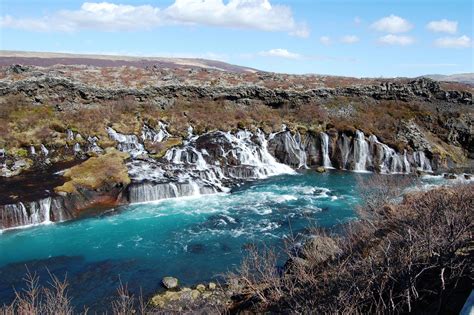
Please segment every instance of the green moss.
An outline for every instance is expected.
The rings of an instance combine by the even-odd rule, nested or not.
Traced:
[[[28,156],[28,151],[26,149],[22,148],[14,148],[10,150],[11,154],[18,157],[24,158]]]
[[[104,186],[117,184],[128,185],[131,181],[128,175],[128,171],[124,161],[129,157],[128,153],[124,153],[112,148],[109,148],[104,155],[90,158],[84,162],[67,170],[66,171],[63,176],[69,179],[66,183],[61,186],[55,188],[56,193],[76,193],[78,188],[85,188],[95,190]]]

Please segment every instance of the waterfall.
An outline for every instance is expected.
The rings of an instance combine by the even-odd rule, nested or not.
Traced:
[[[131,202],[151,201],[177,197],[230,191],[229,186],[243,180],[265,178],[269,176],[287,173],[294,173],[293,169],[287,165],[279,163],[268,151],[267,139],[261,130],[254,133],[244,130],[235,133],[227,132],[213,132],[198,136],[193,136],[185,141],[181,146],[169,149],[160,161],[149,159],[145,161],[134,161],[127,163],[129,174],[133,181],[142,183],[131,187],[130,194]]]
[[[232,148],[230,154],[239,161],[240,165],[246,165],[254,168],[255,177],[260,178],[265,178],[269,176],[283,174],[293,174],[294,170],[290,167],[284,164],[277,162],[275,158],[268,152],[268,143],[262,131],[258,130],[255,135],[248,131],[242,131],[242,130],[233,135],[229,132],[224,134],[226,138],[231,145]],[[252,136],[256,136],[258,144],[252,141]]]
[[[87,152],[89,152],[97,154],[101,154],[103,151],[103,149],[96,143],[100,140],[96,137],[90,137],[90,135],[87,139],[87,140],[89,144],[87,150]]]
[[[354,140],[353,150],[354,164],[354,171],[362,172],[367,171],[367,163],[370,162],[369,147],[368,143],[365,139],[365,134],[360,131],[356,130],[356,137]]]
[[[80,153],[82,151],[81,147],[79,143],[75,143],[73,149],[74,152],[76,153]]]
[[[112,128],[108,126],[107,131],[110,138],[118,143],[116,148],[121,151],[130,153],[131,157],[137,157],[146,154],[147,152],[144,147],[139,141],[138,137],[135,135],[127,135],[119,133]]]
[[[49,152],[49,151],[42,143],[40,146],[41,151],[44,156],[48,156]]]
[[[0,229],[22,226],[45,224],[51,223],[51,205],[52,199],[50,197],[27,203],[20,202],[15,204],[3,205],[4,209],[1,213]]]
[[[70,141],[74,140],[74,132],[72,130],[68,129],[66,133],[67,135],[67,140]]]
[[[410,163],[409,162],[407,157],[407,153],[406,150],[404,150],[403,159],[404,168],[406,173],[410,173],[411,171]]]
[[[298,131],[295,136],[296,137],[292,137],[293,148],[292,148],[295,155],[297,155],[300,162],[299,163],[298,168],[308,168],[307,163],[307,156],[301,140],[301,135]]]
[[[129,192],[129,198],[131,203],[146,202],[156,201],[166,199],[190,196],[198,196],[202,194],[208,194],[217,192],[213,189],[205,186],[201,187],[196,181],[190,180],[189,182],[183,183],[153,183],[147,182],[131,186]]]
[[[428,158],[426,157],[424,152],[422,151],[416,151],[413,156],[418,170],[428,172],[432,172],[432,170],[430,162]]]
[[[322,145],[321,146],[322,149],[323,165],[326,168],[332,168],[332,164],[329,155],[329,136],[325,133],[321,132],[323,133],[320,133],[321,141]]]
[[[348,167],[349,157],[351,149],[350,144],[350,140],[348,136],[344,134],[343,133],[340,140],[338,143],[341,154],[342,162],[341,168],[345,170]]]
[[[275,150],[281,152],[285,152],[278,158],[283,164],[289,165],[295,168],[308,168],[307,163],[307,153],[302,142],[302,138],[300,133],[298,132],[293,136],[290,131],[282,131],[275,134],[270,134],[267,140],[275,141]]]
[[[142,129],[142,133],[141,137],[143,141],[147,140],[155,143],[164,141],[165,140],[171,136],[167,130],[167,128],[166,130],[167,125],[161,122],[158,123],[159,126],[159,130],[157,131],[145,124]]]
[[[380,170],[378,170],[382,173],[389,174],[409,172],[409,166],[407,171],[406,163],[402,162],[402,158],[396,151],[385,144],[379,142],[375,135],[372,135],[368,138],[371,146],[372,158],[373,163],[379,163]],[[375,156],[375,151],[380,150],[382,154],[379,156]]]

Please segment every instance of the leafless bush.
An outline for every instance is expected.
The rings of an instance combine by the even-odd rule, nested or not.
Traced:
[[[368,177],[359,177],[357,181],[359,193],[362,197],[362,201],[358,209],[359,215],[364,216],[370,215],[373,216],[380,214],[380,211],[384,209],[384,206],[401,201],[401,198],[409,187],[415,186],[418,182],[417,178],[410,175],[402,176],[392,176],[380,174],[373,174]]]
[[[117,290],[118,298],[112,302],[112,310],[113,314],[120,315],[126,315],[131,314],[136,312],[134,308],[135,300],[134,296],[128,291],[128,285],[126,284],[124,285],[121,280],[119,286]]]
[[[16,314],[34,315],[38,314],[65,315],[73,314],[73,309],[71,305],[71,301],[67,293],[68,284],[66,278],[62,281],[50,273],[51,282],[49,283],[50,287],[39,286],[39,277],[28,270],[24,279],[25,283],[25,288],[21,291],[15,291],[15,300],[9,305],[5,305],[0,309],[0,313],[5,315]]]

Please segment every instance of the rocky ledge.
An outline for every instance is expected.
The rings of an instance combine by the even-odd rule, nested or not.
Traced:
[[[428,102],[472,105],[472,94],[467,91],[447,91],[442,89],[439,83],[430,79],[422,78],[406,82],[382,82],[370,85],[356,85],[348,87],[332,88],[325,87],[308,89],[301,91],[280,88],[274,89],[252,84],[203,86],[198,84],[182,82],[178,83],[168,82],[156,84],[151,83],[143,88],[115,87],[100,87],[69,78],[47,74],[16,81],[0,80],[0,96],[6,96],[10,94],[22,94],[29,98],[33,103],[43,103],[54,102],[60,99],[63,106],[77,106],[77,104],[91,104],[130,97],[141,102],[149,102],[164,108],[172,105],[176,99],[185,99],[189,100],[200,99],[217,100],[215,99],[234,101],[247,105],[256,102],[274,107],[289,106],[295,106],[316,101],[324,101],[337,97],[357,97],[376,100],[398,100],[406,102]]]

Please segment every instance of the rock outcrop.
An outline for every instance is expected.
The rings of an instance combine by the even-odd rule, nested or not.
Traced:
[[[233,86],[222,85],[214,86],[205,86],[185,84],[169,84],[151,85],[141,89],[122,87],[124,88],[102,88],[65,78],[54,76],[41,76],[18,81],[0,81],[0,96],[22,93],[34,102],[41,103],[61,99],[63,103],[73,106],[98,103],[108,100],[123,99],[127,97],[132,97],[136,100],[142,102],[148,101],[164,108],[174,102],[170,101],[177,98],[194,99],[208,99],[212,100],[221,99],[247,104],[258,102],[274,107],[279,107],[287,105],[294,106],[308,103],[312,101],[320,101],[336,97],[359,97],[377,100],[398,100],[406,102],[422,101],[427,102],[446,102],[452,104],[465,104],[472,105],[472,94],[464,91],[443,91],[438,82],[423,78],[414,80],[407,83],[386,82],[376,85],[335,88],[320,88],[297,91],[289,89],[271,89],[264,87],[250,84]]]

